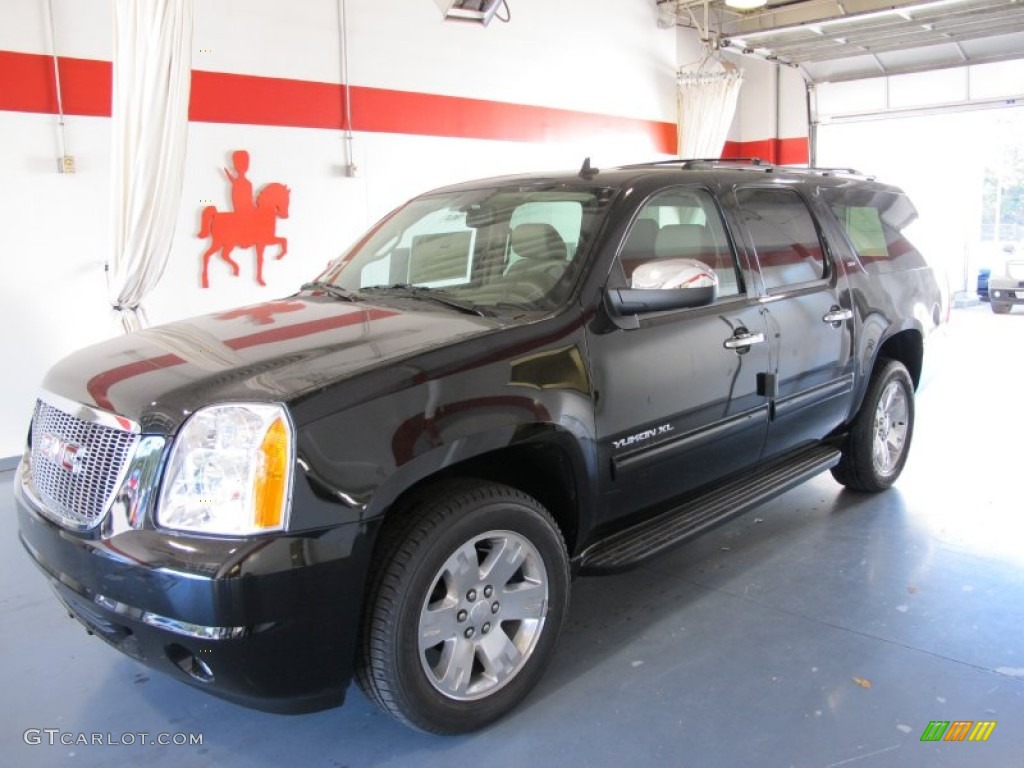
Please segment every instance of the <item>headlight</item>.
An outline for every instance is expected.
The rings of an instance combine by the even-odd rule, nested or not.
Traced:
[[[281,530],[286,526],[289,507],[293,458],[293,430],[286,409],[278,404],[228,404],[207,407],[196,411],[184,424],[174,443],[164,476],[157,516],[158,524],[167,528],[200,533],[239,535]]]

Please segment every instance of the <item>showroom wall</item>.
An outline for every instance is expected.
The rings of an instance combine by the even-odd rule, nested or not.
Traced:
[[[576,167],[589,154],[598,166],[667,156],[675,151],[677,32],[656,27],[656,4],[639,0],[588,0],[584,14],[578,1],[510,2],[513,22],[478,25],[443,23],[434,0],[381,3],[374,0],[307,0],[296,4],[272,0],[197,0],[191,65],[194,71],[184,192],[165,278],[144,305],[154,323],[288,294],[316,273],[375,219],[416,192],[454,180],[527,169]],[[7,378],[0,401],[0,458],[19,454],[35,392],[47,367],[67,352],[119,332],[106,297],[104,266],[111,253],[110,61],[112,54],[112,3],[99,0],[5,0],[0,36],[0,220],[4,227],[0,297],[6,329],[0,337],[0,357],[17,372]],[[215,255],[208,290],[199,287],[200,257],[207,243],[197,237],[202,207],[229,209],[231,152],[247,149],[254,190],[276,180],[291,187],[290,218],[278,221],[278,233],[290,240],[286,257],[266,263],[266,288],[255,284],[252,251],[236,251],[242,274],[236,279]],[[74,157],[74,174],[56,173],[61,143],[50,53],[60,56],[65,152]],[[349,159],[344,136],[343,64],[347,64],[353,134]],[[52,5],[55,36],[52,44],[46,6]]]
[[[744,71],[744,83],[728,143],[723,154],[728,157],[757,157],[770,162],[789,164],[807,164],[809,159],[807,105],[807,88],[804,78],[797,69],[755,57],[743,57],[725,54]]]
[[[736,112],[723,153],[724,158],[757,157],[770,162],[793,164],[807,164],[809,156],[808,134],[807,87],[804,78],[797,69],[755,56],[742,56],[728,52],[720,52],[721,58],[740,68],[744,76]],[[681,67],[703,63],[713,70],[717,65],[707,62],[706,49],[702,47],[696,31],[680,28],[677,57]]]

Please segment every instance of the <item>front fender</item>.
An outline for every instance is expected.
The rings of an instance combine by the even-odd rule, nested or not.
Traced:
[[[307,484],[319,503],[293,508],[291,526],[297,529],[368,520],[380,516],[408,489],[439,473],[461,464],[517,446],[554,445],[567,457],[573,480],[573,499],[587,499],[586,509],[592,508],[597,473],[591,388],[578,344],[562,346],[424,381],[398,392],[387,393],[304,424],[299,428],[297,482]]]

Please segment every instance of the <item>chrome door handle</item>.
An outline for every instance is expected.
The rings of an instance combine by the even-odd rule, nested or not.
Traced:
[[[758,333],[741,332],[725,340],[724,347],[731,350],[743,350],[755,344],[762,343],[766,340],[763,333],[757,332]]]
[[[838,326],[838,324],[844,321],[852,319],[853,315],[853,311],[850,309],[842,309],[835,305],[822,319],[826,323]]]

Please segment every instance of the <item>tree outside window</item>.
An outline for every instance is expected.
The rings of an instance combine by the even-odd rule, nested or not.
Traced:
[[[999,112],[993,126],[992,141],[987,144],[989,151],[986,159],[982,195],[981,239],[992,241],[1024,241],[1024,137],[1024,109],[1013,109]]]

